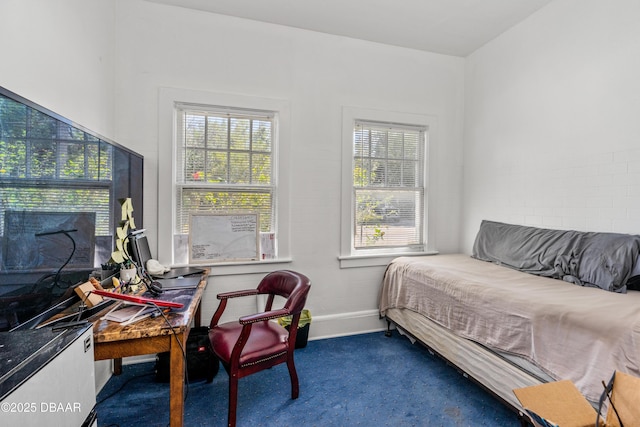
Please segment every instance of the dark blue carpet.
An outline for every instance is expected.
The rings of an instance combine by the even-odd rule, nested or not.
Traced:
[[[286,364],[240,379],[237,426],[483,426],[520,426],[517,416],[493,397],[418,344],[413,345],[395,331],[392,338],[385,337],[382,332],[322,340],[310,341],[306,348],[296,350],[296,365],[300,380],[300,397],[296,400],[290,400],[290,383]],[[126,366],[122,375],[112,377],[98,396],[98,426],[166,426],[169,421],[169,384],[155,382],[153,362]],[[185,426],[225,426],[227,421],[228,377],[222,366],[212,384],[197,380],[189,384],[185,408]]]

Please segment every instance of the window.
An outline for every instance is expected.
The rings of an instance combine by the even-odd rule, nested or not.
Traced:
[[[275,216],[276,184],[274,162],[274,136],[276,132],[277,112],[184,104],[178,103],[176,107],[176,146],[176,183],[175,234],[178,238],[175,255],[177,264],[189,261],[187,247],[184,243],[189,231],[189,218],[191,213],[258,213],[261,233],[275,233]]]
[[[342,179],[341,250],[340,260],[342,268],[382,265],[398,254],[422,254],[434,251],[433,244],[428,242],[429,224],[427,220],[428,194],[427,188],[428,176],[433,171],[429,167],[429,148],[434,144],[437,124],[435,117],[418,114],[366,109],[354,107],[343,107],[342,146]]]
[[[353,243],[354,249],[423,247],[424,172],[425,128],[406,125],[360,121],[356,121],[353,132],[353,210],[354,214]]]
[[[275,252],[274,259],[264,258],[260,261],[216,263],[211,275],[226,275],[267,272],[273,270],[275,264],[290,263],[289,169],[290,125],[290,106],[288,100],[177,88],[160,88],[158,131],[159,138],[157,196],[157,215],[158,229],[156,250],[151,233],[150,245],[161,263],[168,265],[186,264],[188,260],[188,211],[219,212],[230,209],[259,212],[261,232],[269,232]],[[222,130],[227,129],[226,138]]]

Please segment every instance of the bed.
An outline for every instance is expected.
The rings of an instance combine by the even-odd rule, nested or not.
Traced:
[[[611,233],[592,233],[541,229],[487,221],[483,221],[475,241],[472,255],[455,254],[397,258],[390,263],[385,273],[379,300],[379,312],[402,332],[426,345],[519,412],[522,408],[511,390],[554,380],[570,379],[595,407],[602,391],[601,381],[608,381],[615,370],[640,377],[640,293],[636,289],[639,273],[640,236]]]

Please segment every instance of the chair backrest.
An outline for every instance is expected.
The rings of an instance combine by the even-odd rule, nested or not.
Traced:
[[[300,313],[304,307],[310,287],[311,283],[310,279],[300,273],[289,270],[280,270],[268,274],[263,278],[259,284],[257,289],[259,293],[271,295],[267,303],[269,310],[273,299],[273,295],[277,295],[287,299],[283,308],[288,309],[292,315]]]

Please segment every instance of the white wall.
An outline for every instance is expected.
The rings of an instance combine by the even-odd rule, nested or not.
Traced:
[[[312,279],[313,285],[308,305],[314,319],[309,333],[313,337],[361,331],[381,326],[376,313],[378,291],[384,267],[340,269],[337,257],[340,249],[341,125],[343,105],[430,115],[438,118],[438,141],[431,164],[438,169],[430,186],[432,220],[437,222],[435,238],[440,251],[456,251],[459,239],[462,136],[463,59],[388,46],[140,1],[117,1],[116,18],[116,140],[145,155],[145,223],[153,247],[157,240],[157,232],[170,233],[165,227],[159,230],[157,210],[172,208],[158,205],[157,186],[158,169],[158,94],[161,87],[176,88],[288,100],[291,113],[291,137],[290,164],[280,166],[290,169],[291,264],[283,266],[301,271]],[[208,320],[217,306],[216,293],[230,289],[256,286],[261,274],[213,277],[203,301],[203,317]]]
[[[461,249],[470,253],[480,221],[486,219],[551,228],[638,233],[640,228],[640,57],[640,3],[636,0],[557,0],[469,56],[466,61],[464,147],[464,213]]]
[[[114,6],[112,0],[1,0],[0,5],[0,53],[0,86],[16,93],[108,138],[113,136],[113,81],[114,52],[113,48]]]

